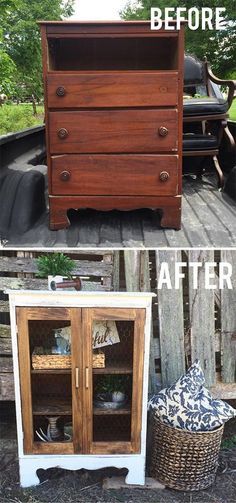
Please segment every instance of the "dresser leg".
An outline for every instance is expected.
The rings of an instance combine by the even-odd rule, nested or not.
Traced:
[[[177,230],[181,229],[181,208],[177,207],[162,207],[163,214],[162,215],[161,223],[161,227],[168,228],[172,228]]]
[[[29,487],[39,485],[40,481],[36,473],[36,471],[39,467],[39,463],[31,459],[30,460],[26,459],[23,459],[19,461],[20,482],[21,487]]]
[[[70,226],[70,222],[67,215],[67,210],[59,207],[50,200],[50,209],[49,213],[50,217],[50,229],[53,230],[57,230],[67,228]]]

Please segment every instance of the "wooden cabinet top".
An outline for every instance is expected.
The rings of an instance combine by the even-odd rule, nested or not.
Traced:
[[[132,307],[143,308],[149,306],[152,298],[156,294],[149,292],[115,292],[83,291],[79,292],[67,291],[60,291],[54,292],[47,290],[43,291],[25,290],[7,290],[6,292],[9,296],[11,304],[17,306],[53,306],[58,307],[62,306],[99,307],[110,307],[114,306],[128,308]]]

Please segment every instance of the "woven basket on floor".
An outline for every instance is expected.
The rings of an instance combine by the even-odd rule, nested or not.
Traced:
[[[165,424],[161,422],[157,415],[153,413],[153,439],[150,471],[152,476],[164,484],[168,487],[178,490],[191,491],[205,489],[214,483],[215,478],[218,465],[218,458],[224,426],[222,426],[213,431],[205,432],[190,432],[185,430],[181,430]]]

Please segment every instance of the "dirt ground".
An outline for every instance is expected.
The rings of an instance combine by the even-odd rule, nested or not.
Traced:
[[[128,503],[132,502],[141,503],[153,502],[158,503],[236,503],[236,420],[230,421],[225,428],[224,443],[220,455],[220,462],[215,484],[207,490],[192,493],[175,491],[166,489],[162,490],[136,489],[128,488],[116,490],[103,490],[102,485],[103,478],[112,474],[111,470],[101,470],[90,472],[83,470],[73,472],[55,468],[39,473],[41,482],[39,486],[26,489],[21,488],[19,484],[16,435],[16,430],[13,415],[11,419],[1,414],[0,433],[1,444],[0,459],[0,503],[7,503],[82,503],[103,502],[112,503],[123,502]]]

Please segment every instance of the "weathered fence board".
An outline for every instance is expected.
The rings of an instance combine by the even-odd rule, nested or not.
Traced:
[[[161,365],[162,385],[165,386],[172,384],[185,370],[184,333],[183,298],[182,281],[179,289],[168,289],[164,286],[158,290],[158,302],[159,324],[160,349],[161,353]],[[181,255],[181,251],[173,250],[164,251],[158,250],[156,253],[156,270],[158,279],[162,262],[166,262],[169,267],[170,278],[174,283],[175,273],[175,262],[182,262]]]
[[[0,354],[1,356],[10,355],[12,354],[12,349],[11,338],[9,337],[0,337]]]
[[[3,338],[10,338],[11,336],[11,332],[10,327],[11,326],[7,325],[0,324],[0,337]]]
[[[48,284],[47,280],[43,279],[35,278],[22,278],[4,277],[0,277],[0,290],[13,289],[28,289],[37,290],[44,289],[42,290],[48,289]],[[105,291],[110,290],[109,286],[95,282],[89,281],[82,279],[82,290]]]
[[[132,292],[136,292],[140,291],[140,251],[138,250],[124,250],[125,275],[126,286],[126,290]]]
[[[149,258],[149,251],[140,251],[140,291],[150,291],[151,289],[150,281]],[[153,325],[151,321],[150,347],[149,370],[149,392],[152,393],[156,390],[156,384],[155,363],[155,359],[158,355],[156,346],[154,342],[153,331]]]
[[[221,308],[222,312],[221,321],[221,337],[222,357],[221,355],[222,363],[222,381],[225,383],[230,383],[235,382],[236,376],[236,266],[235,256],[236,252],[233,250],[221,250],[221,262],[230,262],[233,266],[232,271],[232,283],[233,289],[221,289]]]
[[[0,401],[4,400],[8,401],[12,401],[15,399],[14,394],[14,382],[13,373],[0,373]]]
[[[94,277],[111,276],[113,269],[113,265],[110,259],[110,254],[108,263],[104,260],[103,262],[96,261],[80,260],[75,260],[75,266],[72,272],[72,274],[83,276],[88,276],[92,275]],[[1,257],[0,264],[0,271],[3,272],[23,273],[25,277],[25,273],[38,273],[36,258],[20,257]],[[104,255],[101,251],[100,256]],[[93,252],[90,252],[90,255],[93,255]]]
[[[205,262],[214,262],[214,251],[208,250],[191,250],[188,254],[189,262],[201,262],[202,266],[198,270],[198,289],[193,289],[193,271],[192,267],[189,267],[189,307],[190,329],[191,352],[192,360],[193,361],[198,358],[204,371],[206,381],[206,385],[211,386],[215,385],[215,374],[216,370],[215,365],[215,344],[214,293],[214,289],[205,289]]]
[[[126,287],[127,291],[150,291],[151,289],[150,281],[149,260],[149,251],[131,250],[124,250],[125,273]],[[149,392],[151,393],[155,391],[156,387],[155,360],[156,356],[156,344],[154,348],[153,329],[153,325],[151,322],[150,352],[149,371]]]
[[[9,302],[4,300],[0,300],[0,313],[8,313],[9,311]]]
[[[1,356],[0,357],[0,366],[1,372],[8,372],[8,373],[13,371],[13,361],[11,357]]]

